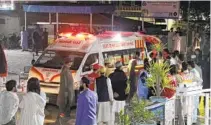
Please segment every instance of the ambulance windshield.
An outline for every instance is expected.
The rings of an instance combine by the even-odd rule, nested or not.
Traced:
[[[68,57],[72,58],[73,63],[70,69],[73,70],[78,70],[79,67],[82,61],[85,54],[85,53],[74,52],[64,51],[45,51],[38,59],[35,63],[34,66],[48,68],[61,69],[64,63],[64,59]]]

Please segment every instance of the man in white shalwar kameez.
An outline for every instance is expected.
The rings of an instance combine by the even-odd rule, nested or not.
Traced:
[[[19,99],[16,93],[15,93],[17,89],[16,88],[16,81],[12,80],[11,80],[6,83],[6,87],[7,91],[4,91],[0,92],[0,125],[16,125],[15,122],[15,115],[18,109],[19,101]]]
[[[101,76],[97,78],[96,79],[95,90],[98,96],[98,102],[97,117],[97,121],[98,125],[104,124],[109,125],[114,125],[114,113],[112,108],[113,100],[113,93],[112,89],[111,80],[105,76],[105,68],[101,68],[100,70]]]
[[[21,43],[22,51],[24,51],[28,50],[28,33],[23,26],[23,30],[21,32]]]
[[[23,98],[19,106],[19,107],[21,110],[20,120],[18,125],[42,125],[44,124],[44,120],[45,116],[44,111],[46,103],[46,101],[42,96],[40,90],[40,84],[38,79],[36,78],[30,78],[27,84],[27,93]]]

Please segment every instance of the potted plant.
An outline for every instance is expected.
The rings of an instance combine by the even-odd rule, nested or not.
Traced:
[[[150,75],[151,76],[147,78],[146,81],[148,87],[153,88],[155,96],[150,97],[150,100],[153,102],[157,102],[164,103],[163,106],[157,107],[151,110],[154,114],[158,115],[158,111],[160,115],[159,118],[162,119],[164,118],[164,105],[167,100],[166,98],[161,96],[162,93],[165,87],[167,87],[170,82],[168,75],[170,68],[169,64],[162,59],[161,55],[159,55],[159,56],[156,62],[151,62],[148,70]],[[164,47],[165,46],[161,43],[160,43],[152,46],[153,49],[157,51],[156,52],[160,54],[163,49]]]
[[[170,69],[170,67],[168,63],[164,61],[160,55],[159,54],[158,60],[156,62],[150,63],[149,69],[148,70],[150,74],[150,78],[149,76],[146,80],[147,86],[153,88],[156,96],[159,97],[160,97],[163,90],[169,83],[170,81],[168,77],[168,73]],[[152,49],[156,51],[157,53],[161,53],[164,48],[164,45],[161,43],[156,44],[152,45]]]
[[[124,114],[122,110],[119,115],[120,122],[118,122],[122,125],[156,125],[156,122],[154,120],[154,114],[150,111],[146,109],[146,108],[148,104],[149,103],[145,100],[141,100],[141,101],[136,97],[134,97],[132,101],[130,106],[125,108],[129,108],[127,109],[127,113]]]

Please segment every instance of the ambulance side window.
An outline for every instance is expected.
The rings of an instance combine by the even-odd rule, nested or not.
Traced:
[[[136,55],[135,54],[138,50],[140,53],[140,49],[130,49],[126,50],[122,50],[114,51],[107,52],[103,52],[103,55],[104,59],[108,59],[111,65],[114,67],[114,66],[117,61],[121,61],[122,62],[124,66],[128,65],[129,62],[132,57],[132,55]]]
[[[87,58],[83,67],[83,72],[91,71],[92,70],[91,67],[92,64],[98,62],[99,58],[99,57],[98,53],[93,53],[95,54],[90,54]]]

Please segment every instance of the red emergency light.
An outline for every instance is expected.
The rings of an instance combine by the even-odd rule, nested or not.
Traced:
[[[73,38],[85,39],[89,39],[93,37],[93,35],[88,33],[84,33],[84,32],[76,34],[70,32],[68,33],[61,33],[58,35],[62,37]]]

